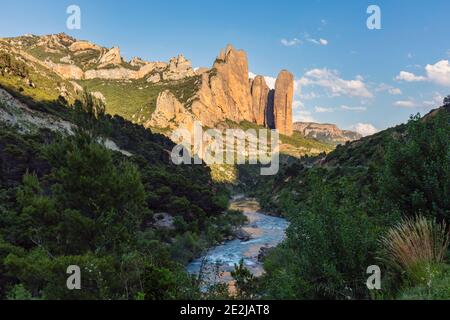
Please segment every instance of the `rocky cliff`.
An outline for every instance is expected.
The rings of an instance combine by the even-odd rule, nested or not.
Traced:
[[[212,127],[225,120],[229,120],[239,123],[243,121],[251,122],[271,128],[277,129],[281,134],[292,135],[292,117],[293,75],[285,70],[280,73],[275,90],[270,90],[262,76],[258,76],[254,79],[249,79],[248,62],[246,53],[242,50],[235,49],[232,45],[229,45],[219,53],[212,67],[209,71],[202,70],[199,87],[191,101],[189,108],[193,115],[195,120],[201,121],[204,126]],[[159,115],[154,113],[151,123],[158,126],[167,127],[167,121],[158,122]],[[157,110],[171,109],[171,104],[166,106],[157,103]],[[157,99],[162,103],[166,101]]]
[[[332,124],[323,124],[303,122],[296,122],[292,125],[294,130],[309,138],[313,138],[323,142],[334,144],[340,144],[344,143],[348,141],[355,141],[363,137],[359,134],[353,131],[343,130],[339,129],[336,125]]]
[[[212,127],[230,120],[236,123],[246,121],[278,130],[281,134],[292,135],[292,113],[293,75],[284,70],[279,74],[275,90],[270,90],[262,75],[250,80],[247,53],[236,49],[230,44],[219,53],[211,68],[193,69],[190,61],[182,55],[172,58],[169,62],[147,61],[137,57],[125,62],[119,47],[106,48],[84,40],[80,41],[62,33],[53,35],[43,36],[26,35],[21,37],[0,39],[0,50],[13,53],[31,65],[38,64],[63,79],[81,86],[89,85],[91,80],[105,81],[93,90],[103,95],[107,105],[111,100],[126,107],[126,103],[134,103],[127,99],[128,91],[123,96],[114,96],[115,88],[110,100],[111,86],[120,88],[126,85],[132,91],[143,92],[142,97],[148,91],[148,95],[153,97],[154,102],[149,102],[152,108],[142,124],[153,127],[172,128],[177,125],[191,125],[191,121],[201,121],[206,127]],[[144,119],[141,115],[131,114],[138,118]],[[142,96],[139,92],[133,96]],[[145,108],[141,105],[139,109]]]

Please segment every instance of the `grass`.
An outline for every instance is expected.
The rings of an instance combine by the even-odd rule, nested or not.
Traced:
[[[426,282],[429,275],[433,273],[433,266],[440,264],[444,261],[445,254],[449,244],[449,234],[445,223],[439,224],[424,217],[412,218],[403,219],[398,225],[390,229],[387,234],[382,238],[381,242],[386,251],[385,255],[390,264],[400,270],[405,271],[411,280],[416,283]]]
[[[125,81],[113,80],[106,80],[98,79],[78,81],[81,86],[85,87],[92,92],[100,92],[106,97],[106,112],[112,115],[119,115],[138,124],[143,124],[149,120],[156,107],[156,103],[159,93],[167,89],[171,91],[182,103],[186,103],[195,93],[195,88],[198,78],[192,77],[181,81],[168,83],[164,82],[155,84],[147,83],[145,79]]]

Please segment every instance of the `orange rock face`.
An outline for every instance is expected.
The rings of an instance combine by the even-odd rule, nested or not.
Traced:
[[[279,133],[291,136],[293,133],[292,107],[293,103],[294,83],[294,77],[289,71],[284,70],[280,72],[277,78],[275,86],[274,107],[274,122],[275,128]]]
[[[266,112],[269,102],[269,93],[270,89],[269,89],[263,76],[257,76],[251,83],[252,106],[253,116],[253,122],[259,125],[266,125]]]

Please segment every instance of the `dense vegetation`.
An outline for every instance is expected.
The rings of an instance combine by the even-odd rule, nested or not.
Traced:
[[[229,196],[226,191],[213,183],[208,169],[203,166],[176,166],[171,164],[169,152],[173,144],[163,136],[152,133],[119,117],[106,116],[101,103],[87,94],[65,115],[79,126],[73,136],[66,136],[44,129],[34,133],[20,134],[17,128],[1,126],[0,134],[0,298],[67,299],[158,299],[195,298],[200,296],[197,281],[185,273],[183,265],[207,248],[231,233],[234,224],[242,223],[242,217],[236,212],[225,212]],[[80,265],[83,277],[83,290],[68,291],[65,285],[68,265]],[[173,219],[173,224],[166,227],[158,227],[156,213],[168,213]],[[130,156],[107,149],[104,141],[106,137],[131,154]]]
[[[262,191],[258,194],[266,206],[276,206],[279,212],[284,212],[291,222],[285,243],[271,252],[265,261],[266,276],[260,282],[260,294],[268,298],[285,299],[325,299],[408,298],[450,298],[448,260],[437,263],[438,260],[415,265],[412,274],[390,263],[381,239],[391,227],[397,225],[402,218],[427,217],[438,224],[450,222],[450,205],[448,196],[450,189],[450,127],[448,111],[440,111],[425,118],[413,117],[407,125],[385,131],[377,135],[341,147],[327,156],[322,165],[307,168],[300,163],[285,168],[284,172],[264,185],[273,192]],[[382,268],[382,290],[369,291],[366,286],[366,268],[376,264]]]

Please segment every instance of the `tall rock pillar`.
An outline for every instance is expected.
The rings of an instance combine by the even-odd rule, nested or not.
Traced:
[[[292,109],[293,105],[294,83],[294,76],[289,72],[283,69],[278,76],[276,82],[275,86],[274,105],[274,125],[276,130],[281,134],[291,136],[293,133],[293,122]]]

